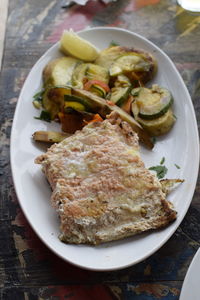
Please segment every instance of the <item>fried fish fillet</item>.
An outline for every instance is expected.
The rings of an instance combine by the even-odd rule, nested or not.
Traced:
[[[36,158],[35,162],[42,165],[42,170],[45,173],[53,191],[51,199],[52,204],[56,209],[60,218],[60,239],[65,242],[78,244],[83,243],[96,244],[116,240],[149,230],[163,227],[176,218],[176,212],[172,207],[171,203],[166,200],[166,195],[162,192],[162,187],[157,177],[146,168],[140,156],[137,134],[131,128],[128,123],[124,122],[116,116],[112,116],[111,118],[104,121],[90,124],[61,142],[50,147],[46,153]]]

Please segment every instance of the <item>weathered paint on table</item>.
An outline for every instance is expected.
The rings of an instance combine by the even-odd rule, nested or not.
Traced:
[[[164,50],[174,62],[179,70],[188,88],[192,98],[198,122],[200,126],[200,104],[199,100],[200,90],[200,15],[190,14],[180,8],[174,0],[119,0],[107,6],[99,1],[89,1],[85,7],[74,5],[66,10],[62,8],[63,2],[55,0],[42,0],[38,1],[24,0],[10,0],[7,24],[5,49],[0,81],[0,112],[1,120],[0,135],[1,139],[0,148],[0,258],[0,291],[1,299],[31,300],[38,299],[68,299],[72,300],[101,299],[127,299],[144,300],[148,299],[177,300],[179,296],[185,274],[192,259],[200,244],[200,185],[198,181],[192,203],[184,220],[176,232],[162,248],[146,260],[134,266],[119,271],[107,272],[95,272],[83,270],[64,262],[47,249],[31,229],[20,208],[13,185],[9,160],[9,139],[13,116],[19,93],[25,79],[31,68],[40,56],[54,43],[58,40],[64,28],[72,28],[76,31],[91,26],[116,26],[136,32],[144,36]]]

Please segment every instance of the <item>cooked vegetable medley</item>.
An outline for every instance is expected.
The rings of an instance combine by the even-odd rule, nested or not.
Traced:
[[[111,46],[99,52],[95,60],[83,60],[75,53],[61,57],[49,62],[45,67],[43,71],[43,89],[39,96],[35,96],[33,103],[35,107],[44,110],[40,115],[40,119],[44,115],[48,115],[49,119],[59,121],[63,132],[73,133],[90,122],[95,121],[100,121],[113,111],[116,111],[120,116],[122,120],[126,120],[138,134],[139,138],[148,148],[152,148],[153,144],[150,137],[165,134],[171,129],[176,119],[172,111],[173,98],[169,90],[154,84],[151,88],[145,86],[155,75],[157,71],[157,63],[155,59],[151,54],[139,49],[122,46]],[[51,134],[51,138],[46,141],[60,140],[60,136],[57,138]],[[37,139],[38,134],[33,137]]]

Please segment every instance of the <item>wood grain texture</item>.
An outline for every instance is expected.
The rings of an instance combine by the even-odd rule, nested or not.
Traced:
[[[176,65],[187,86],[193,101],[198,123],[200,126],[200,104],[199,100],[200,86],[200,47],[199,43],[200,35],[198,16],[189,14],[176,5],[176,1],[158,0],[141,1],[137,0],[119,0],[107,6],[99,2],[89,1],[85,8],[75,5],[68,9],[62,9],[60,1],[41,0],[36,2],[29,0],[10,0],[9,7],[9,16],[6,27],[6,40],[4,54],[4,60],[0,80],[0,136],[1,140],[0,147],[0,269],[0,299],[17,300],[54,299],[86,300],[91,299],[160,300],[178,300],[182,283],[189,265],[200,244],[200,206],[199,202],[200,192],[200,184],[198,180],[192,203],[185,218],[178,229],[165,245],[153,255],[139,264],[122,270],[110,272],[93,272],[80,269],[64,262],[50,251],[38,238],[30,227],[19,206],[13,185],[9,160],[9,149],[11,125],[18,97],[24,81],[35,62],[52,44],[58,40],[63,29],[72,27],[75,31],[90,26],[116,26],[136,32],[146,37],[166,52]]]
[[[1,0],[0,5],[0,71],[1,69],[2,60],[3,56],[4,42],[6,27],[7,18],[8,8],[8,4],[9,0]]]

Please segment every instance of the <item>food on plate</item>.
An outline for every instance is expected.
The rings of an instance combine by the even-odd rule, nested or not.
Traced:
[[[99,52],[95,46],[80,37],[72,31],[64,31],[60,40],[60,49],[66,56],[58,58],[48,63],[43,70],[43,90],[38,102],[35,98],[33,102],[35,107],[39,109],[42,107],[44,111],[40,115],[39,119],[50,120],[54,120],[61,123],[61,129],[68,133],[72,133],[86,125],[80,112],[97,114],[105,119],[107,114],[117,110],[123,120],[127,121],[138,134],[140,140],[146,146],[151,149],[153,148],[152,136],[157,136],[165,134],[170,131],[176,119],[174,115],[172,106],[173,100],[171,93],[166,89],[154,84],[151,89],[145,86],[155,75],[157,71],[157,63],[153,55],[146,51],[132,47],[118,46],[111,46]],[[74,110],[69,112],[69,108]]]
[[[153,120],[145,120],[139,117],[135,117],[135,118],[148,133],[153,136],[159,136],[165,134],[170,131],[170,130],[173,126],[176,120],[176,118],[173,113],[172,109],[169,109],[164,115]],[[133,104],[132,105],[133,107]]]
[[[132,109],[132,113],[134,117],[150,135],[154,136],[158,136],[167,133],[171,129],[174,124],[176,120],[172,110],[173,98],[171,94],[167,89],[159,87],[158,85],[153,85],[152,88],[141,87],[139,88],[135,88],[131,91],[132,97],[133,95],[133,100],[131,108]]]
[[[84,63],[77,65],[72,74],[71,82],[72,86],[79,88],[84,88],[85,84],[86,84],[92,80],[97,80],[101,83],[102,81],[104,84],[108,84],[109,82],[109,74],[107,69],[98,65],[90,63]],[[99,85],[97,81],[96,85]],[[101,89],[101,84],[100,87]]]
[[[45,88],[42,99],[42,105],[46,112],[48,112],[50,116],[51,120],[53,120],[57,118],[58,117],[58,113],[61,111],[64,106],[64,99],[65,95],[72,93],[70,87],[62,86],[49,86]]]
[[[129,77],[132,82],[137,81],[144,84],[153,78],[157,71],[157,63],[155,59],[151,54],[139,49],[136,49],[131,47],[117,46],[113,46],[101,51],[95,62],[97,64],[108,68],[110,76],[115,77],[119,75],[119,74],[123,74]]]
[[[160,180],[160,182],[162,187],[162,191],[167,195],[175,188],[176,188],[177,185],[184,182],[184,180],[180,179],[164,179]]]
[[[76,132],[76,130],[80,130],[81,129],[86,125],[90,123],[103,120],[99,114],[95,114],[83,112],[81,111],[77,111],[73,109],[69,108],[67,113],[66,111],[65,115],[64,113],[59,113],[59,117],[62,125],[62,130],[65,132],[72,133],[72,134]]]
[[[131,93],[133,96],[133,102],[137,105],[138,111],[138,116],[142,118],[143,119],[150,120],[155,119],[164,115],[169,109],[172,105],[173,101],[172,95],[171,94],[167,89],[159,87],[158,85],[153,85],[152,88],[148,88],[142,87],[133,89]]]
[[[109,102],[104,99],[97,96],[87,91],[80,89],[72,89],[72,91],[73,95],[77,97],[77,101],[82,101],[84,98],[84,103],[88,105],[89,109],[93,111],[94,112],[98,112],[103,118],[107,118],[105,117],[112,112],[114,112],[118,113],[122,120],[123,120],[129,123],[134,131],[138,134],[140,140],[147,148],[151,149],[153,148],[153,144],[149,136],[143,129],[141,126],[134,118],[112,102]],[[66,99],[71,96],[66,95],[65,98]]]
[[[84,61],[94,61],[97,57],[99,53],[99,50],[92,44],[84,39],[80,37],[72,30],[66,31],[68,30],[64,30],[60,40],[60,51],[62,52],[66,55],[70,55],[76,58],[80,59]]]
[[[130,91],[132,90],[132,85],[130,79],[126,76],[122,74],[123,75],[118,75],[115,80],[112,88],[111,89],[110,93],[107,98],[114,103],[120,107],[124,105],[128,99],[130,95]]]
[[[148,230],[160,228],[166,226],[177,217],[171,203],[166,200],[166,195],[162,189],[162,185],[154,174],[146,168],[140,156],[138,141],[138,136],[127,122],[121,120],[118,114],[114,112],[105,120],[101,122],[94,122],[87,125],[82,129],[59,143],[51,146],[46,153],[37,157],[35,162],[42,165],[42,169],[46,176],[51,186],[52,190],[51,202],[57,211],[60,218],[60,229],[61,233],[60,238],[63,242],[79,244],[81,243],[98,244],[131,236]]]
[[[61,57],[53,60],[48,63],[45,67],[43,71],[43,78],[44,86],[49,86],[49,85],[53,86],[62,85],[60,86],[66,85],[71,81],[71,77],[73,73],[75,67],[81,63],[82,62],[74,58],[67,56],[69,57]]]
[[[58,143],[65,139],[65,138],[69,136],[69,134],[64,133],[60,132],[48,131],[37,131],[33,133],[33,138],[35,141],[39,141],[51,143]]]

